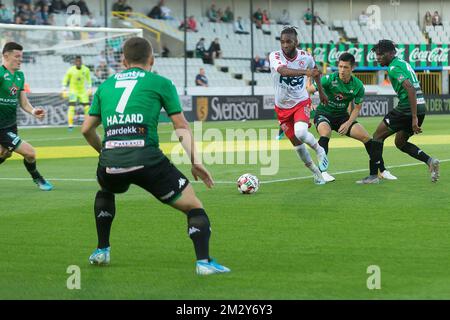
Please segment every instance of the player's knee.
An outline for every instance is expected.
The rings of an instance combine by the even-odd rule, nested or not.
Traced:
[[[105,208],[115,207],[115,196],[112,192],[101,190],[102,191],[98,191],[96,195],[94,207],[95,211],[100,211],[104,209]],[[112,211],[114,210],[109,210]]]
[[[295,136],[302,141],[304,141],[307,136],[308,132],[308,124],[307,124],[303,122],[297,122],[296,124],[295,122],[294,128]]]
[[[31,163],[35,161],[36,161],[36,153],[34,149],[34,148],[31,147],[27,149],[23,154],[24,157],[27,162]]]
[[[399,150],[404,151],[403,149],[405,148],[406,144],[406,142],[404,141],[397,141],[396,139],[395,144],[395,145]]]

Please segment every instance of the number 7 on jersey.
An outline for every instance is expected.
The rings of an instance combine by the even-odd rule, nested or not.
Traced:
[[[126,81],[117,81],[115,85],[115,88],[125,88],[125,89],[119,101],[115,111],[119,113],[123,113],[130,96],[137,82],[137,80],[128,80]]]

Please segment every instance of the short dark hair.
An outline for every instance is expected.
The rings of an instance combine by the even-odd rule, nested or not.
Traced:
[[[298,35],[297,30],[296,32],[296,27],[294,26],[286,26],[288,27],[284,27],[281,32],[280,36],[284,34],[291,34],[295,35],[296,38]]]
[[[82,60],[81,59],[83,58],[79,55],[77,55],[76,57],[75,55],[75,60],[78,59]]]
[[[353,54],[347,52],[343,52],[339,57],[339,59],[338,61],[350,62],[351,66],[354,66],[355,64],[355,58]]]
[[[124,43],[123,50],[124,56],[128,63],[132,63],[145,64],[150,56],[153,55],[153,50],[150,42],[143,38],[139,37],[133,37],[129,39]]]
[[[10,52],[14,50],[16,50],[23,51],[23,47],[19,44],[14,42],[9,42],[5,44],[3,48],[2,54],[5,54],[6,52]]]
[[[379,42],[370,50],[373,52],[378,53],[376,52],[383,54],[383,53],[394,52],[395,54],[396,50],[395,45],[393,41],[385,39],[381,40],[379,40]]]

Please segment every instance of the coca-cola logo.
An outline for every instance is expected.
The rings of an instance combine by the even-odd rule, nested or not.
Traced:
[[[448,60],[448,53],[450,49],[446,48],[436,48],[430,51],[430,50],[421,51],[419,48],[415,48],[410,54],[409,57],[409,61],[412,62],[436,62],[440,63],[447,62]]]

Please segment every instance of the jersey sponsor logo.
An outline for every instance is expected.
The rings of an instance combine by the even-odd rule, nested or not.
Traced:
[[[17,104],[18,100],[17,98],[8,99],[6,98],[0,98],[0,104]]]
[[[299,66],[303,68],[305,66],[305,62],[303,60],[299,62]]]
[[[280,84],[284,83],[291,87],[303,86],[304,82],[304,76],[296,77],[286,77],[280,76],[279,82]]]
[[[140,78],[145,77],[145,72],[139,71],[130,71],[132,72],[119,73],[114,76],[115,79],[118,80],[127,80]]]
[[[127,126],[120,126],[108,127],[105,132],[105,136],[108,138],[124,136],[132,135],[145,136],[147,132],[147,128],[143,126],[137,125],[129,125]]]
[[[145,145],[145,141],[140,139],[138,140],[114,140],[106,141],[105,144],[105,148],[108,149],[123,148],[127,148],[144,147]]]
[[[116,115],[108,116],[107,119],[107,125],[108,127],[114,125],[122,124],[137,123],[142,123],[143,121],[143,115],[141,114],[114,114]]]

